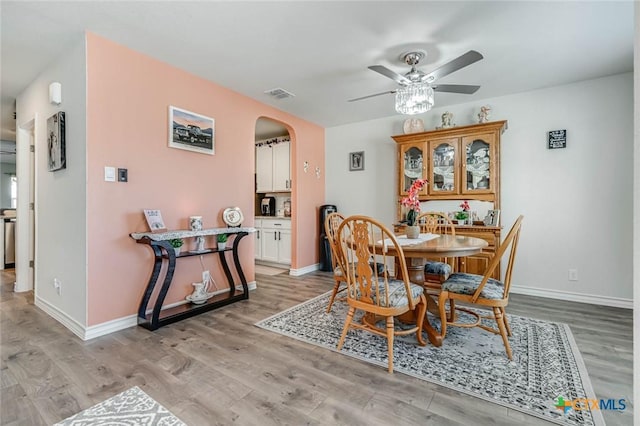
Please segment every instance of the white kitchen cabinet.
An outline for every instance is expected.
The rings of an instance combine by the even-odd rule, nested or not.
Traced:
[[[283,142],[273,146],[272,150],[273,158],[273,191],[291,191],[290,170],[290,142]]]
[[[287,264],[291,264],[291,252],[292,254],[291,244],[292,240],[291,235],[291,220],[262,219],[262,226],[260,230],[261,254],[260,260],[277,263]]]
[[[254,226],[257,232],[253,233],[254,237],[254,255],[255,259],[261,259],[262,257],[261,241],[262,235],[262,222],[260,219],[256,219],[255,222]]]
[[[256,148],[256,191],[259,192],[268,192],[272,190],[273,186],[273,162],[272,147],[264,145]]]
[[[264,145],[256,147],[256,177],[257,183],[256,192],[291,192],[290,165],[290,142],[281,142],[271,145]]]

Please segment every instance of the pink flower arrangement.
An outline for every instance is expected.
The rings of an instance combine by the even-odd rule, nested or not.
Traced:
[[[468,212],[470,209],[470,207],[467,201],[468,200],[464,200],[462,204],[460,204],[460,206],[462,209],[462,211]]]
[[[417,217],[420,210],[420,203],[418,194],[427,182],[427,179],[416,179],[412,184],[409,190],[408,195],[401,200],[401,205],[409,208],[409,211],[407,213],[407,222],[409,226],[415,226]]]

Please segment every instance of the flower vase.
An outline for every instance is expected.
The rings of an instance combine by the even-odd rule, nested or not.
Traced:
[[[406,237],[410,239],[416,239],[419,237],[420,231],[420,226],[414,225],[412,226],[407,226],[406,229]]]

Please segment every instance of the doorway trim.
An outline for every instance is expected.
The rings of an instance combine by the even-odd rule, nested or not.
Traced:
[[[14,292],[22,292],[34,290],[35,277],[35,264],[30,266],[31,257],[30,253],[36,253],[36,241],[35,224],[37,220],[35,205],[37,199],[36,194],[36,176],[37,170],[35,166],[37,133],[38,116],[35,112],[27,121],[17,127],[16,140],[16,175],[18,179],[18,196],[16,216],[16,259],[15,264],[16,280],[14,288]],[[34,200],[33,222],[30,221],[30,198]],[[30,145],[34,145],[34,153],[30,149]],[[33,197],[30,196],[33,187]]]

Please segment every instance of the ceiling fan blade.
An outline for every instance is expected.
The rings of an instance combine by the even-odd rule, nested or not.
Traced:
[[[395,72],[383,66],[379,65],[374,65],[368,67],[368,68],[381,74],[393,80],[399,84],[410,84],[411,80],[402,75]]]
[[[437,84],[432,86],[434,91],[441,92],[445,92],[467,94],[473,94],[481,87],[476,85],[468,85],[446,84]]]
[[[483,57],[478,51],[471,50],[466,53],[451,61],[431,72],[425,75],[422,79],[423,81],[432,82],[436,80],[483,59]]]
[[[392,94],[397,92],[394,90],[392,91],[388,91],[370,95],[353,99],[348,100],[348,102],[352,102],[366,99],[378,96],[388,94]]]

